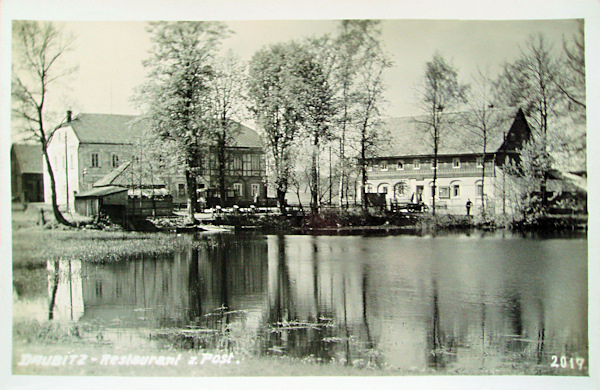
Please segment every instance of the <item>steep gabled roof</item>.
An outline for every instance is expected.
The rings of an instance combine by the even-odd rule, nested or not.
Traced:
[[[81,143],[98,143],[121,144],[133,144],[136,138],[140,135],[141,129],[140,125],[135,122],[136,116],[125,115],[103,114],[80,113],[69,123]]]
[[[385,118],[380,125],[384,133],[388,135],[390,139],[378,152],[376,157],[428,156],[433,155],[433,136],[429,126],[425,123],[425,116],[415,117]],[[460,113],[444,114],[448,124],[439,134],[438,155],[459,155],[481,153],[483,145],[481,137],[466,125],[467,121],[474,119],[474,113]],[[515,110],[494,109],[492,114],[496,121],[494,126],[488,130],[486,152],[495,152],[503,145],[504,135],[508,133],[515,119]]]
[[[143,123],[137,120],[139,116],[124,115],[85,113],[80,113],[69,123],[81,143],[122,144],[133,144],[143,131]],[[231,146],[237,147],[261,148],[262,144],[258,133],[245,125],[239,124],[240,130]]]
[[[239,147],[254,148],[262,148],[262,142],[260,137],[258,133],[250,128],[242,124],[239,124],[240,130],[231,146]]]
[[[13,144],[12,146],[13,152],[19,166],[20,173],[30,173],[43,174],[43,158],[41,146],[36,144]]]

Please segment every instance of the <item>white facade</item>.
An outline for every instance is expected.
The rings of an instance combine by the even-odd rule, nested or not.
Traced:
[[[465,155],[461,156],[440,156],[438,160],[438,174],[435,194],[436,212],[462,215],[467,213],[466,204],[469,199],[472,204],[470,211],[471,215],[481,213],[482,195],[485,195],[487,212],[493,211],[494,202],[496,169],[492,157],[485,161],[485,179],[482,180],[483,166],[480,159],[475,155]],[[375,160],[368,170],[367,193],[385,193],[386,203],[389,207],[393,203],[405,204],[422,202],[431,208],[433,204],[433,176],[432,159],[428,157],[412,157],[408,158],[392,158]]]
[[[48,147],[48,153],[54,177],[58,204],[65,208],[68,202],[70,209],[74,209],[74,193],[80,191],[80,169],[79,152],[80,142],[72,128],[68,127],[62,127],[55,132],[51,141]],[[46,203],[51,203],[51,192],[49,175],[46,164],[44,164],[44,198]]]

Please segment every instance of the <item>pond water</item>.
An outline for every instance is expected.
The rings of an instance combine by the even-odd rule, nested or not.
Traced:
[[[84,263],[74,260],[48,264],[49,276],[41,276],[49,288],[38,294],[22,294],[14,303],[14,319],[31,317],[66,319],[103,329],[103,337],[128,349],[142,345],[159,348],[210,348],[243,351],[249,354],[285,356],[364,367],[399,369],[406,372],[470,373],[587,375],[588,344],[587,311],[587,238],[535,238],[503,233],[476,233],[429,236],[385,236],[221,235],[208,248],[184,250],[164,256],[127,259],[111,264]]]

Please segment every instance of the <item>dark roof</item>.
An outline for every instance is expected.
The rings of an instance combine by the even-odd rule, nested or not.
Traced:
[[[128,189],[123,187],[117,186],[107,186],[105,187],[93,188],[89,190],[76,194],[75,197],[78,198],[101,197],[121,192],[128,191]]]
[[[390,141],[385,143],[383,147],[377,151],[377,157],[428,156],[433,154],[433,135],[423,116],[415,117],[385,118],[380,125],[384,134],[388,136]],[[444,116],[448,124],[442,129],[439,135],[438,155],[459,155],[481,153],[483,144],[481,138],[466,125],[468,119],[474,119],[474,113],[451,113]],[[499,109],[494,109],[491,114],[495,124],[488,132],[486,152],[495,152],[504,144],[504,133],[508,134],[515,117],[515,110]]]
[[[257,148],[262,148],[262,144],[261,139],[258,133],[252,129],[242,124],[239,124],[240,130],[236,137],[235,141],[234,141],[232,146],[238,147]]]
[[[93,187],[115,186],[128,187],[140,186],[145,187],[155,187],[166,186],[165,182],[155,175],[151,175],[150,167],[139,168],[139,164],[135,165],[130,162],[126,162],[114,169],[97,182],[93,184]]]
[[[133,144],[143,129],[143,124],[139,121],[137,116],[108,114],[80,113],[69,123],[81,143],[127,144]],[[255,131],[244,125],[240,124],[240,131],[233,143],[235,147],[261,148],[262,144],[259,136]]]
[[[99,143],[122,144],[133,144],[140,131],[140,125],[135,123],[136,116],[107,114],[100,114],[80,113],[72,121],[68,123],[76,134],[81,143]]]
[[[14,155],[17,161],[21,173],[36,173],[43,174],[43,157],[41,147],[40,145],[32,144],[13,144],[12,146]]]

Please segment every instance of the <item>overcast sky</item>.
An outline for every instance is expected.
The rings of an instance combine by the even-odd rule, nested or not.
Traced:
[[[555,49],[560,50],[563,36],[570,37],[576,32],[577,26],[575,20],[515,21],[384,20],[382,24],[382,40],[394,63],[393,67],[387,70],[386,79],[387,116],[405,116],[419,113],[415,103],[415,89],[423,73],[426,64],[437,50],[458,68],[460,76],[466,83],[479,67],[494,74],[498,72],[502,63],[519,55],[519,49],[531,34],[542,33],[555,43]],[[69,82],[71,89],[62,92],[62,96],[68,96],[75,111],[123,114],[137,114],[136,108],[129,102],[135,87],[144,81],[145,71],[141,61],[147,57],[150,44],[145,22],[66,22],[60,24],[75,36],[73,47],[67,58],[69,64],[78,65],[79,69]],[[223,49],[231,49],[245,61],[249,60],[256,51],[268,44],[336,32],[338,21],[227,21],[234,34],[223,42]]]

